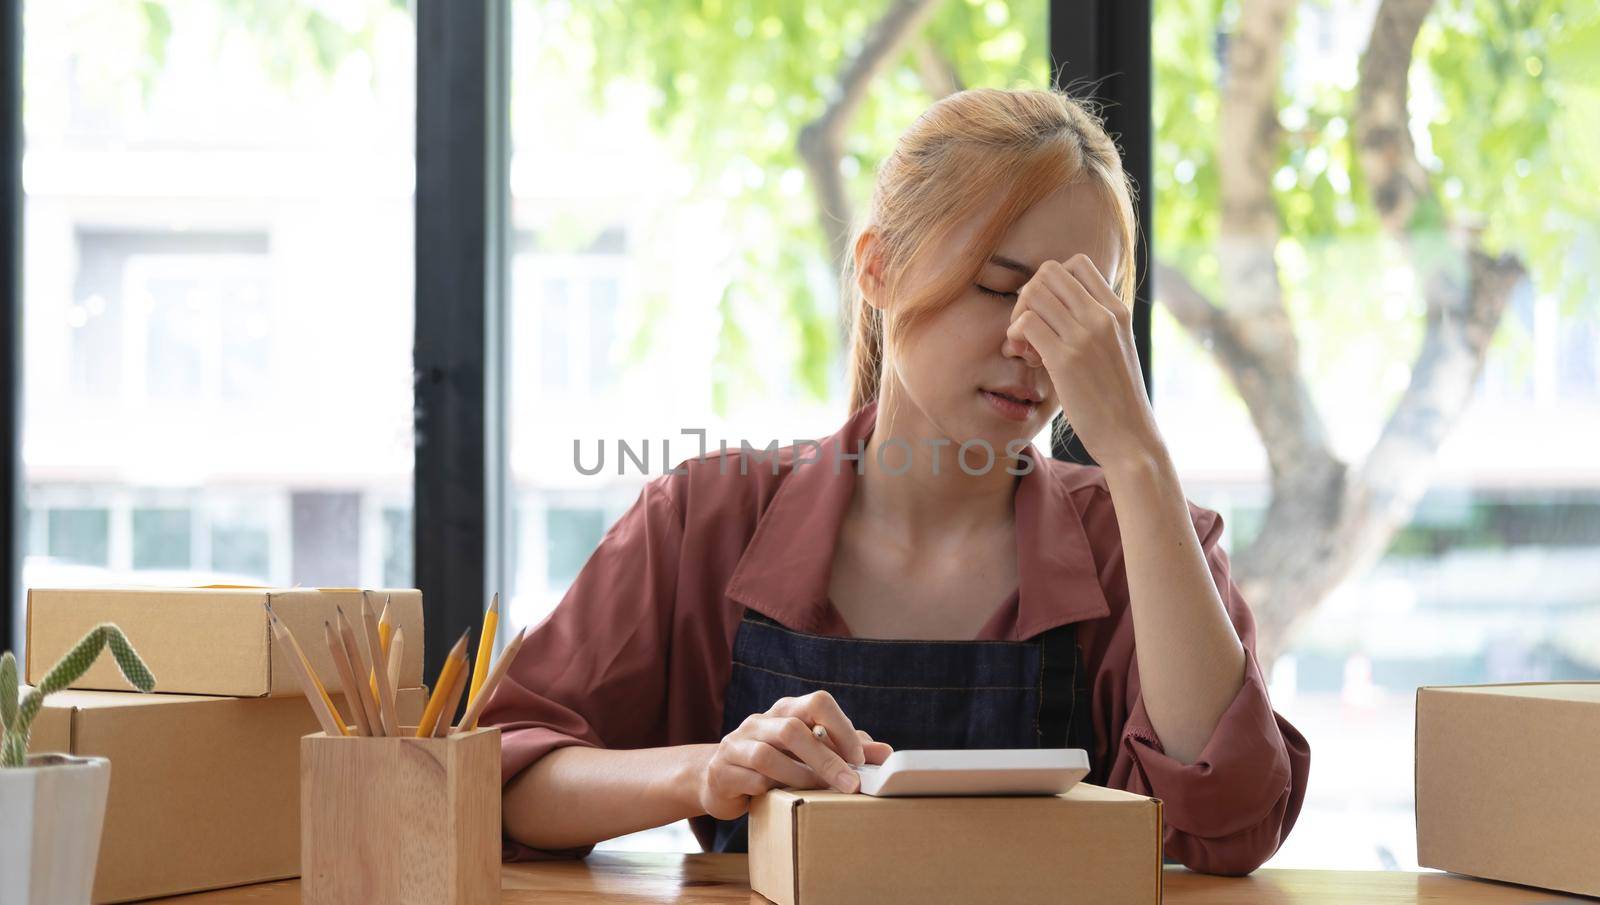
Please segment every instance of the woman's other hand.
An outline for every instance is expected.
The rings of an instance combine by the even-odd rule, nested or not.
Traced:
[[[803,696],[781,698],[765,712],[748,716],[740,726],[722,739],[712,754],[700,779],[699,800],[707,815],[727,821],[746,813],[752,798],[774,787],[829,788],[848,793],[859,790],[859,779],[851,765],[882,763],[892,750],[888,744],[873,740],[866,732],[855,729],[831,694],[821,690]],[[825,739],[813,731],[816,725],[825,728]]]

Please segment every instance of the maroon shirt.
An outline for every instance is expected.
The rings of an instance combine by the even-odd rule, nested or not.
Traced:
[[[556,609],[528,637],[480,721],[502,728],[502,781],[507,782],[545,754],[567,744],[622,749],[718,742],[733,641],[745,606],[798,631],[848,638],[850,631],[827,597],[834,545],[857,478],[856,461],[842,456],[859,452],[875,426],[875,402],[852,414],[842,429],[814,445],[707,453],[647,482],[635,502],[606,533]],[[982,628],[976,639],[1024,641],[1061,624],[1078,623],[1077,635],[1091,683],[1095,775],[1109,786],[1159,798],[1164,804],[1166,854],[1197,870],[1226,874],[1251,872],[1275,852],[1299,815],[1309,764],[1309,746],[1299,731],[1272,710],[1254,650],[1254,622],[1218,542],[1224,524],[1218,512],[1189,503],[1190,514],[1216,586],[1247,654],[1245,682],[1194,763],[1186,765],[1165,754],[1142,702],[1127,581],[1112,498],[1100,469],[1043,457],[1031,443],[1025,452],[1036,466],[1017,480],[1014,499],[1019,585]],[[530,848],[505,837],[503,856],[510,861],[583,856],[590,847],[553,851]],[[690,822],[703,847],[711,840],[712,819],[704,814]]]

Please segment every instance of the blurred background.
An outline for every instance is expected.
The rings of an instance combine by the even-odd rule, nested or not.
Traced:
[[[1411,759],[1413,696],[1418,684],[1600,678],[1600,10],[1589,0],[1262,0],[1152,0],[1149,129],[1153,158],[1149,345],[1153,404],[1191,500],[1222,512],[1234,575],[1257,613],[1275,706],[1309,737],[1314,753],[1309,795],[1294,833],[1269,866],[1415,869]],[[23,3],[23,585],[207,582],[408,587],[414,580],[412,363],[418,25],[412,7],[385,0],[31,0]],[[509,0],[507,282],[501,331],[509,517],[504,538],[508,633],[546,615],[647,476],[578,473],[573,443],[649,442],[657,474],[667,437],[673,463],[698,452],[690,428],[717,442],[788,443],[833,432],[848,413],[836,281],[839,226],[861,211],[893,139],[933,100],[965,87],[1045,87],[1052,82],[1049,24],[1071,28],[1074,2],[959,0],[915,3],[748,0]],[[681,824],[611,841],[601,848],[696,850]]]

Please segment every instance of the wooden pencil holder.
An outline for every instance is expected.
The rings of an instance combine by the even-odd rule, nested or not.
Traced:
[[[500,903],[501,818],[500,735],[498,727],[483,727],[438,738],[413,738],[414,727],[402,727],[401,737],[330,737],[321,732],[302,737],[300,766],[302,902],[312,905],[365,905],[379,902],[400,905],[473,905]]]

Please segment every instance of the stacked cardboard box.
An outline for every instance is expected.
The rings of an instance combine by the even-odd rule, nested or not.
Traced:
[[[341,685],[323,641],[322,621],[333,620],[336,606],[358,615],[364,597],[377,610],[389,601],[391,620],[407,637],[396,699],[402,722],[416,722],[423,708],[421,594],[415,590],[197,588],[193,589],[36,589],[29,591],[27,677],[34,684],[88,630],[102,621],[118,624],[157,678],[157,693],[143,695],[130,690],[106,655],[72,689],[49,697],[33,728],[30,752],[55,751],[110,758],[111,784],[93,897],[95,903],[117,902],[297,876],[299,872],[299,738],[320,728],[288,665],[272,640],[262,604],[268,601],[296,635],[342,713],[348,715]]]

